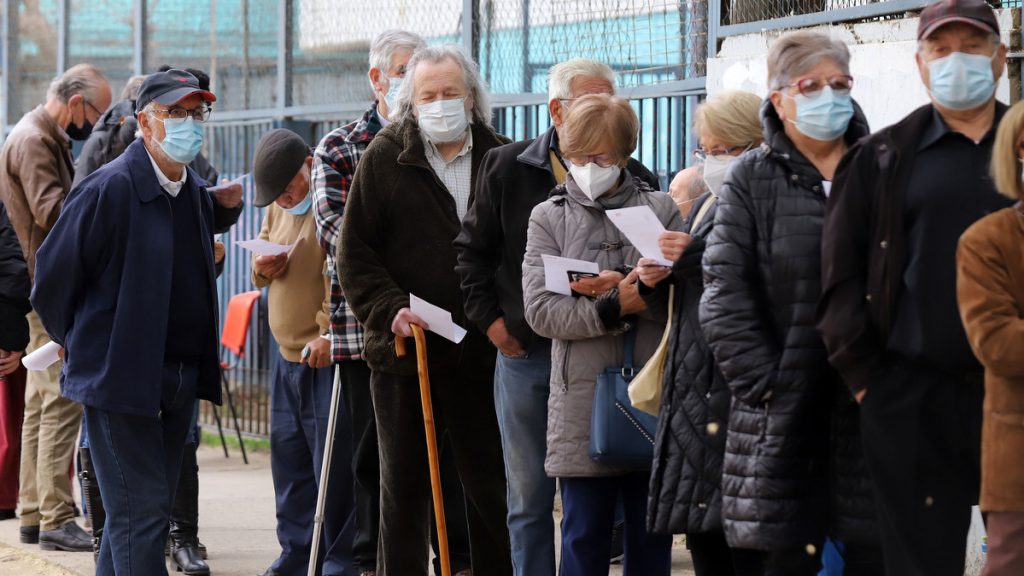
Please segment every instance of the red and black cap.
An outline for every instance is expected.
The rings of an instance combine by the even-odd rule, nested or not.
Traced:
[[[211,92],[201,89],[197,78],[184,70],[171,69],[164,72],[159,72],[146,76],[140,88],[136,103],[136,111],[140,112],[150,103],[155,101],[159,104],[167,106],[173,105],[194,94],[199,94],[208,104],[217,101],[216,96]]]
[[[941,0],[926,7],[922,12],[920,16],[918,31],[918,40],[926,39],[939,28],[949,23],[958,22],[970,25],[988,33],[999,35],[999,26],[994,12],[990,5],[983,0]]]

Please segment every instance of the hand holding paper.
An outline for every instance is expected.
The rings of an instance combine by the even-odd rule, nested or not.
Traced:
[[[61,348],[59,344],[51,341],[30,353],[23,358],[22,362],[27,370],[36,371],[44,370],[57,361],[60,357],[59,353]]]
[[[596,274],[600,272],[599,266],[593,262],[579,260],[544,254],[542,258],[544,263],[545,281],[545,287],[548,291],[569,296],[573,295],[570,285],[569,272],[579,272]]]
[[[450,312],[427,302],[413,294],[410,294],[410,308],[412,313],[420,317],[427,325],[426,329],[435,333],[455,343],[460,343],[467,333],[465,329],[454,323]]]
[[[647,205],[627,208],[609,210],[605,212],[611,221],[639,251],[643,257],[654,259],[660,264],[667,266],[672,266],[673,262],[665,258],[658,243],[659,236],[666,230],[655,213]]]

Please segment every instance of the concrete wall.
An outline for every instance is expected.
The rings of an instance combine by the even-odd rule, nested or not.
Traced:
[[[856,78],[852,95],[863,108],[873,130],[892,124],[929,100],[915,63],[917,18],[907,18],[898,20],[831,26],[817,28],[845,41],[849,45],[851,53],[851,74]],[[781,32],[772,31],[728,38],[723,41],[717,57],[708,60],[708,90],[709,96],[724,89],[741,89],[753,92],[763,97],[767,95],[766,53],[771,42],[780,36]],[[1010,10],[999,10],[998,14],[1004,42],[1009,45],[1009,32],[1012,27],[1012,16]],[[1004,102],[1010,102],[1010,85],[1005,73],[997,89],[997,97]]]

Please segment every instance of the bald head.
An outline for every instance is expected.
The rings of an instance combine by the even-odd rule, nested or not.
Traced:
[[[688,217],[693,206],[693,202],[707,191],[707,189],[703,181],[703,175],[699,166],[695,165],[678,172],[671,182],[669,188],[669,195],[672,197],[684,218]]]

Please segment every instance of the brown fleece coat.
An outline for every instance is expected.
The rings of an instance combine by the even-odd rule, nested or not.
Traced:
[[[996,212],[977,222],[961,236],[958,252],[958,297],[961,314],[973,350],[986,369],[983,431],[982,436],[982,481],[980,504],[985,512],[1024,512],[1024,370],[1024,204],[1018,202],[1016,206]]]

